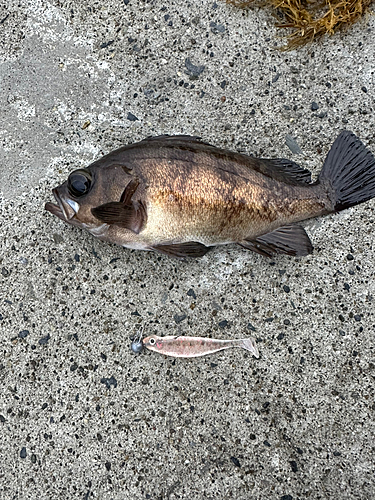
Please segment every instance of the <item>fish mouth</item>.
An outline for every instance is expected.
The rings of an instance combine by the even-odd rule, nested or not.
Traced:
[[[68,199],[66,200],[62,199],[59,194],[57,188],[53,188],[52,192],[57,203],[57,204],[48,201],[45,205],[45,209],[65,222],[73,223],[72,219],[77,215],[79,208],[79,204],[73,200]]]

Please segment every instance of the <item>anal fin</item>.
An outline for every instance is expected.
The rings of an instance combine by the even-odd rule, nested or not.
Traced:
[[[187,257],[196,258],[204,256],[210,249],[210,248],[198,242],[186,242],[184,243],[176,244],[156,245],[149,248],[152,250],[154,250],[169,256],[174,257],[180,258]]]
[[[239,243],[241,246],[264,256],[271,257],[275,254],[284,254],[296,256],[305,256],[313,252],[313,247],[310,239],[302,226],[296,225],[286,225],[252,240],[244,240]]]

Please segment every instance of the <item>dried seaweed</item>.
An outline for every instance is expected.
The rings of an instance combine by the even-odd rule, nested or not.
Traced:
[[[289,50],[305,44],[326,34],[332,34],[338,30],[349,26],[359,20],[367,10],[373,0],[266,0],[262,1],[256,0],[226,0],[227,2],[241,8],[246,8],[255,3],[264,5],[269,4],[276,10],[275,14],[282,17],[284,22],[278,22],[275,27],[282,28],[289,28],[293,30],[288,37],[288,41],[286,46],[282,47],[283,50]]]

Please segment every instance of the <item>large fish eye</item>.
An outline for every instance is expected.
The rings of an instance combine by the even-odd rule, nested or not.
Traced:
[[[156,341],[154,338],[152,338],[149,340],[149,344],[151,345],[155,345]]]
[[[71,173],[68,178],[68,190],[71,195],[75,197],[79,197],[87,194],[91,187],[92,176],[89,171],[83,169],[79,169]]]

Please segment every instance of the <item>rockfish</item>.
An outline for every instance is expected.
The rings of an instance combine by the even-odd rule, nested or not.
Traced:
[[[337,138],[329,152],[316,182],[311,182],[311,173],[292,161],[285,159],[259,159],[215,147],[190,136],[166,136],[152,137],[116,150],[96,161],[87,167],[73,171],[65,182],[52,190],[57,203],[46,203],[45,209],[69,224],[85,229],[98,238],[133,249],[154,250],[173,257],[201,257],[213,246],[234,243],[266,256],[281,253],[298,256],[312,253],[313,247],[304,229],[295,222],[339,211],[366,201],[375,196],[375,158],[352,132],[344,131]]]

